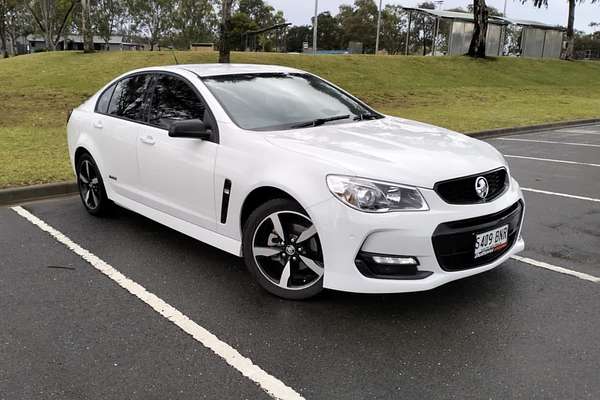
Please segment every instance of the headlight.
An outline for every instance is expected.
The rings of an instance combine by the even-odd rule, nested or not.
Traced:
[[[331,192],[344,203],[351,207],[361,211],[370,212],[376,212],[380,213],[394,211],[420,211],[429,209],[428,205],[418,189],[414,187],[393,184],[353,177],[336,175],[329,175],[327,178],[327,184]]]

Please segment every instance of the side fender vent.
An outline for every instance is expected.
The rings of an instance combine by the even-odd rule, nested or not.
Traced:
[[[222,199],[221,216],[220,223],[225,224],[227,220],[228,208],[231,189],[231,185],[232,185],[231,181],[229,179],[225,179],[223,188]]]

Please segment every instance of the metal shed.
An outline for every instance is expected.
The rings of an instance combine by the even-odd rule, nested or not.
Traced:
[[[563,40],[564,28],[559,26],[554,26],[534,21],[522,20],[499,17],[513,26],[517,26],[521,29],[520,42],[520,54],[522,57],[541,58],[560,58]]]
[[[446,54],[451,55],[462,55],[468,52],[474,26],[474,16],[470,13],[425,9],[421,8],[403,7],[408,13],[408,28],[406,34],[406,53],[408,53],[410,31],[413,14],[424,14],[433,17],[435,22],[433,27],[434,35],[432,54],[436,54],[436,46],[440,33],[440,21],[447,21],[449,24],[448,32],[444,32],[448,36],[447,50]],[[503,49],[505,30],[505,26],[510,23],[497,17],[489,17],[486,44],[486,56],[499,56],[503,54]]]

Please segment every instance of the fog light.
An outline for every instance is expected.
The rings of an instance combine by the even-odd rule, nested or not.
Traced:
[[[431,275],[432,271],[421,271],[417,268],[420,264],[417,258],[413,256],[399,255],[391,255],[366,252],[360,251],[355,260],[355,264],[358,270],[366,277],[380,279],[397,279],[410,280],[423,279]]]
[[[407,266],[415,266],[419,265],[418,261],[415,257],[397,256],[381,256],[377,255],[371,257],[372,261],[378,264],[388,265]]]

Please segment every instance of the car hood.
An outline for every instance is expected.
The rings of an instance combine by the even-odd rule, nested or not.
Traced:
[[[275,146],[316,158],[351,171],[357,176],[428,188],[433,188],[435,182],[485,172],[505,165],[505,161],[498,151],[486,143],[449,130],[422,123],[394,117],[387,117],[377,120],[340,124],[328,124],[311,128],[266,133],[266,139]]]

